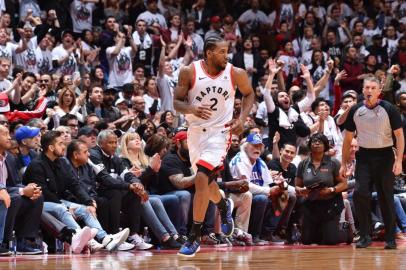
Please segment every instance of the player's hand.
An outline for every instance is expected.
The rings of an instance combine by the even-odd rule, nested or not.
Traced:
[[[193,107],[192,112],[194,115],[205,120],[207,120],[211,117],[212,111],[210,107],[210,105],[200,105],[202,106]]]
[[[239,117],[238,119],[234,119],[230,121],[227,125],[230,126],[231,133],[236,135],[240,135],[244,130],[243,123],[241,119]]]

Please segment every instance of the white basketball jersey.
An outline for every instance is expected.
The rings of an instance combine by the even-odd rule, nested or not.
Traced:
[[[221,73],[214,77],[208,74],[204,69],[203,64],[203,60],[192,62],[192,66],[194,70],[194,77],[192,80],[192,86],[188,93],[188,98],[189,104],[196,105],[210,105],[212,112],[210,119],[206,120],[199,118],[192,114],[187,114],[186,119],[191,127],[199,126],[204,128],[209,127],[224,127],[228,122],[232,120],[234,107],[235,91],[232,75],[233,64],[227,63],[226,68]]]

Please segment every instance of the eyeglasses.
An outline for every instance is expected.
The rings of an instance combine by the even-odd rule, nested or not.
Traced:
[[[39,80],[40,83],[47,83],[51,80]]]

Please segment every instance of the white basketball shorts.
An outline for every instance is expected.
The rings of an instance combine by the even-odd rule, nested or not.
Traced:
[[[222,168],[224,159],[231,144],[231,136],[230,127],[211,127],[207,128],[195,127],[189,127],[187,137],[189,152],[190,159],[194,172],[197,172],[197,165],[203,166],[211,171],[218,167]]]

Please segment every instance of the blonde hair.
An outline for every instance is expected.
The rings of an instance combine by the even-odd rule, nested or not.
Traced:
[[[144,144],[141,139],[138,133],[132,132],[127,132],[122,136],[121,141],[120,147],[121,151],[121,157],[127,158],[131,163],[134,166],[140,169],[145,169],[149,164],[149,160],[145,153],[144,152]],[[130,153],[128,150],[128,143],[137,138],[141,141],[141,149],[135,153],[133,152]]]
[[[70,105],[69,106],[69,111],[71,111],[76,104],[76,96],[73,90],[67,87],[63,88],[59,92],[58,103],[59,107],[63,110],[65,106],[63,103],[63,97],[66,92],[68,92],[70,93],[72,97],[72,101]]]

